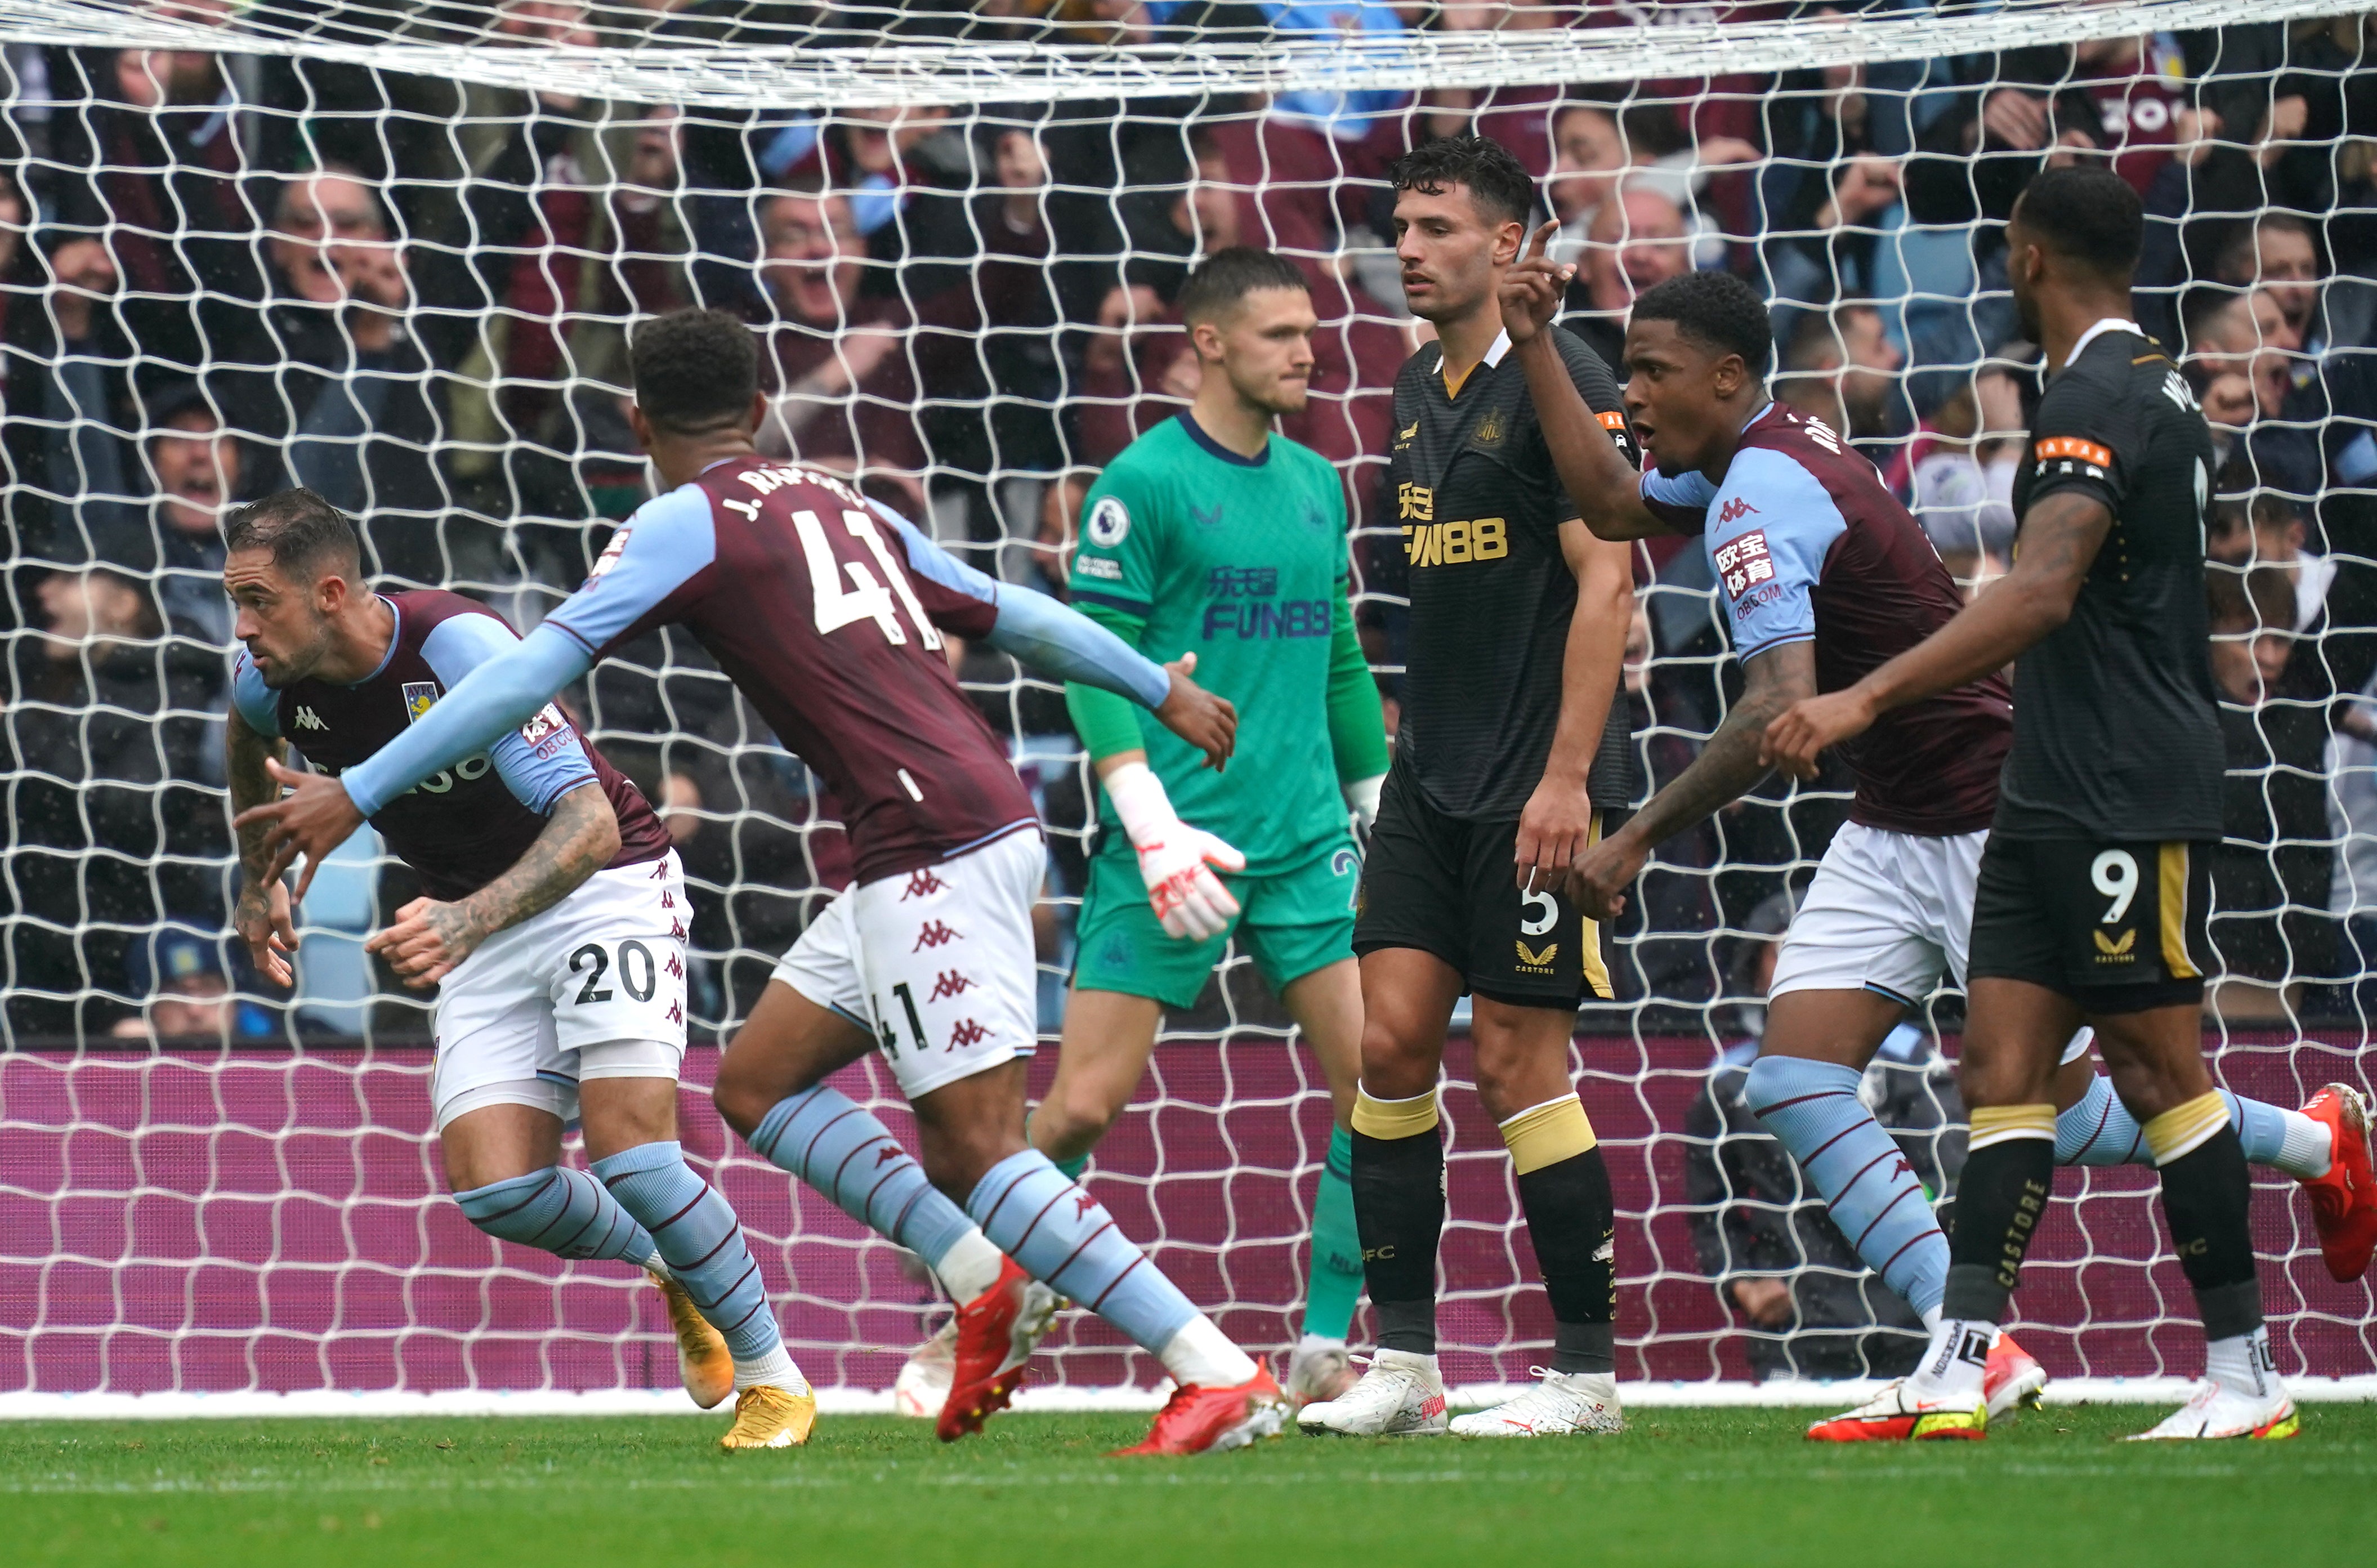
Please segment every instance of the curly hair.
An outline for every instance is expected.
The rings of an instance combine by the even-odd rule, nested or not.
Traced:
[[[758,391],[758,346],[749,328],[739,318],[723,310],[687,308],[654,318],[634,330],[630,344],[630,371],[637,406],[654,428],[675,435],[697,435],[728,427],[746,413]]]
[[[1630,319],[1673,321],[1679,334],[1701,347],[1716,353],[1738,354],[1752,376],[1764,377],[1773,356],[1773,329],[1765,303],[1754,288],[1735,274],[1720,271],[1692,271],[1666,280],[1642,293],[1634,303]]]
[[[1386,173],[1392,189],[1399,193],[1412,189],[1436,196],[1455,186],[1465,187],[1481,212],[1494,221],[1526,221],[1536,202],[1535,185],[1517,158],[1499,144],[1483,137],[1466,134],[1426,142],[1392,162]]]

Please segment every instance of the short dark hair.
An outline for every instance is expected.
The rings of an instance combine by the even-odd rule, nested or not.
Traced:
[[[1738,354],[1753,377],[1764,377],[1773,354],[1773,329],[1764,300],[1750,283],[1727,271],[1690,271],[1667,280],[1642,293],[1633,304],[1631,320],[1672,320],[1680,335],[1707,350]]]
[[[758,354],[754,334],[739,317],[717,309],[686,308],[651,319],[634,330],[630,344],[630,371],[636,405],[654,427],[671,434],[694,435],[727,427],[745,415],[758,391]]]
[[[2030,181],[2019,197],[2019,217],[2050,249],[2109,279],[2129,276],[2137,265],[2144,236],[2144,203],[2130,184],[2108,167],[2096,162],[2045,169]]]
[[[1175,304],[1176,316],[1184,325],[1213,319],[1234,308],[1247,294],[1263,290],[1288,289],[1309,292],[1309,282],[1300,268],[1277,253],[1242,245],[1223,249],[1203,259],[1189,275]]]
[[[1415,190],[1435,196],[1456,185],[1466,188],[1482,213],[1498,221],[1527,221],[1537,199],[1535,182],[1514,155],[1494,140],[1470,133],[1425,142],[1389,165],[1388,179],[1394,192]]]
[[[362,578],[362,550],[360,538],[352,519],[322,497],[305,487],[292,487],[234,509],[226,520],[222,533],[228,551],[262,548],[269,552],[275,567],[293,581],[310,570],[332,568],[353,581]]]

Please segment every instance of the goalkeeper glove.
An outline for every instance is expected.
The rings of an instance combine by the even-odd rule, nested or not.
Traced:
[[[1114,769],[1102,781],[1136,853],[1152,907],[1168,937],[1208,940],[1225,932],[1241,907],[1215,874],[1215,868],[1233,872],[1244,869],[1245,856],[1222,840],[1179,820],[1159,779],[1144,762],[1129,762]]]
[[[1347,782],[1342,785],[1342,792],[1353,820],[1358,840],[1366,848],[1380,810],[1384,773],[1359,780]]]

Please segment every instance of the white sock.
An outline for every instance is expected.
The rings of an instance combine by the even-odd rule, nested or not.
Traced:
[[[2333,1162],[2334,1138],[2328,1125],[2285,1107],[2275,1107],[2285,1126],[2283,1143],[2274,1161],[2278,1169],[2299,1179],[2312,1179],[2326,1175]]]
[[[762,1356],[750,1359],[735,1358],[734,1385],[737,1392],[753,1386],[772,1385],[797,1394],[810,1393],[810,1385],[781,1343],[773,1350]]]
[[[1177,1384],[1215,1388],[1237,1387],[1254,1379],[1258,1370],[1254,1362],[1221,1332],[1209,1317],[1200,1313],[1172,1336],[1160,1352],[1159,1359]]]
[[[2248,1334],[2208,1342],[2207,1348],[2206,1375],[2228,1389],[2256,1398],[2266,1398],[2276,1383],[2274,1360],[2265,1325]]]
[[[1341,1338],[1306,1333],[1301,1335],[1296,1347],[1295,1354],[1299,1359],[1315,1354],[1329,1351],[1344,1351],[1346,1347],[1346,1341]]]
[[[973,1228],[949,1248],[934,1268],[946,1292],[959,1304],[968,1303],[992,1287],[999,1276],[1004,1255],[976,1228]]]
[[[1936,1334],[1941,1323],[1941,1308],[1936,1305],[1921,1311],[1919,1315],[1925,1330],[1929,1334]]]
[[[1981,1321],[1942,1319],[1933,1329],[1925,1355],[1911,1381],[1929,1394],[1962,1394],[1979,1392],[1983,1382],[1987,1353],[1994,1346],[1999,1327]]]

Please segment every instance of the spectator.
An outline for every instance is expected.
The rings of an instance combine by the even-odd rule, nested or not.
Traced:
[[[1748,1323],[1748,1362],[1758,1379],[1891,1377],[1911,1371],[1926,1340],[1917,1313],[1869,1273],[1835,1225],[1822,1196],[1808,1190],[1797,1164],[1759,1121],[1745,1099],[1747,1073],[1757,1057],[1766,990],[1793,904],[1789,894],[1778,892],[1751,914],[1733,961],[1730,994],[1742,999],[1740,1033],[1720,1054],[1706,1086],[1684,1117],[1687,1217],[1702,1273],[1716,1283],[1721,1299]],[[1964,1160],[1963,1109],[1953,1084],[1953,1072],[1919,1029],[1904,1023],[1882,1043],[1859,1091],[1934,1199],[1953,1181]]]
[[[1569,292],[1568,308],[1578,313],[1563,321],[1616,368],[1620,363],[1627,314],[1638,293],[1692,269],[1686,219],[1678,202],[1655,185],[1631,176],[1621,183],[1614,197],[1601,204],[1590,227],[1583,268]]]
[[[1883,444],[1905,428],[1905,401],[1897,377],[1905,359],[1889,336],[1881,312],[1869,303],[1853,303],[1821,315],[1810,313],[1803,319],[1786,352],[1774,391],[1777,399],[1841,432],[1877,459],[1890,455]]]
[[[2287,582],[2292,596],[2292,608],[2284,624],[2289,636],[2311,630],[2322,616],[2327,591],[2337,571],[2335,561],[2306,547],[2307,528],[2299,509],[2284,494],[2264,490],[2246,495],[2224,494],[2215,498],[2207,525],[2206,550],[2210,561],[2251,574],[2254,585],[2267,584],[2272,574]],[[2216,591],[2215,604],[2223,603]]]
[[[189,1044],[222,1044],[270,1038],[277,1033],[271,1012],[256,1002],[234,995],[232,975],[223,962],[221,936],[209,937],[186,927],[168,926],[151,933],[133,947],[125,962],[133,996],[146,999],[141,1011],[121,1018],[110,1032],[116,1038]]]
[[[2253,414],[2243,433],[2243,451],[2254,482],[2309,497],[2322,486],[2321,435],[2315,423],[2286,417],[2296,393],[2292,365],[2299,342],[2275,292],[2265,289],[2240,291],[2207,284],[2190,291],[2181,300],[2180,315],[2187,361],[2208,387],[2229,376],[2243,377],[2253,393]]]
[[[415,303],[404,248],[396,245],[376,194],[350,170],[330,166],[288,183],[276,208],[269,253],[278,289],[268,321],[281,346],[282,396],[294,414],[288,461],[293,478],[356,517],[368,544],[372,571],[432,585],[454,576],[493,577],[496,568],[491,536],[456,534],[470,524],[459,511],[435,451],[445,428],[438,378],[422,342],[406,325]]]
[[[1610,108],[1595,103],[1571,103],[1558,111],[1551,123],[1556,157],[1547,189],[1553,215],[1562,226],[1551,247],[1554,259],[1563,263],[1578,262],[1583,256],[1588,234],[1597,211],[1616,190],[1630,162],[1617,114]]]
[[[1870,291],[1875,285],[1873,257],[1881,219],[1899,203],[1904,126],[1873,103],[1866,90],[1868,66],[1853,64],[1786,74],[1762,100],[1767,157],[1758,171],[1754,232],[1763,236],[1762,256],[1776,300],[1824,305],[1841,293]]]

